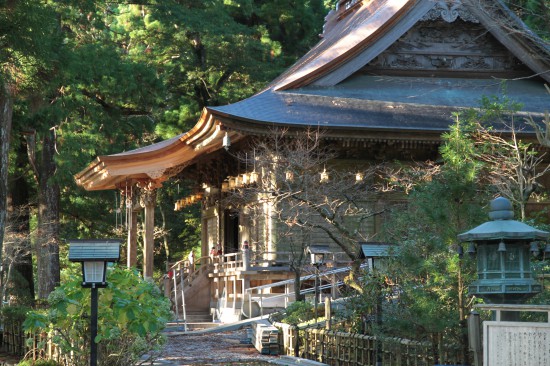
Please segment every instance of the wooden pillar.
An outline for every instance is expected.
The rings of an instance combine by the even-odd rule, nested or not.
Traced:
[[[130,215],[128,219],[127,247],[127,268],[135,267],[137,264],[137,219],[138,217],[137,212],[132,209],[129,209]]]
[[[224,301],[225,299],[225,307],[229,306],[228,305],[229,295],[229,276],[224,276],[224,282],[225,296]]]
[[[154,216],[156,196],[156,189],[144,189],[140,197],[142,206],[145,210],[145,221],[144,225],[145,229],[145,236],[143,252],[143,278],[152,278],[153,276],[154,236]]]
[[[233,276],[233,310],[237,309],[236,308],[237,296],[237,277],[235,276]]]

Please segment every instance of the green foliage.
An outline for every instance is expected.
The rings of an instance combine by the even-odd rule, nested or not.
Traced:
[[[25,360],[17,364],[17,366],[60,366],[62,365],[53,360],[39,359],[37,360]]]
[[[442,133],[442,138],[445,142],[440,149],[441,155],[445,162],[445,168],[449,173],[454,172],[461,174],[465,174],[464,179],[468,182],[474,182],[482,166],[482,165],[476,158],[476,147],[471,135],[475,130],[475,123],[469,122],[470,118],[465,121],[461,121],[461,116],[457,114],[455,116],[456,120],[455,124],[451,125],[448,132]]]
[[[280,320],[283,323],[294,325],[298,325],[304,323],[313,318],[313,307],[311,303],[303,301],[296,301],[291,304],[286,308],[284,317]]]
[[[367,270],[360,273],[361,285],[361,291],[357,291],[353,288],[349,288],[345,295],[347,300],[339,310],[335,312],[335,318],[339,318],[345,320],[346,330],[355,333],[374,335],[391,332],[383,330],[385,327],[383,322],[376,320],[381,320],[381,316],[388,311],[393,296],[392,289],[385,281],[384,277],[378,274],[387,272],[378,270],[372,271]]]
[[[30,308],[25,306],[3,306],[0,311],[1,316],[3,324],[10,323],[23,323]]]
[[[400,294],[399,299],[387,304],[384,310],[384,329],[391,334],[426,340],[432,339],[434,335],[443,334],[456,342],[463,342],[463,322],[467,309],[465,285],[473,280],[474,270],[472,261],[467,258],[460,259],[456,253],[458,246],[457,235],[482,222],[486,218],[481,205],[487,202],[489,197],[479,182],[480,165],[476,160],[474,143],[469,136],[472,129],[457,117],[457,121],[443,137],[444,141],[441,151],[444,163],[429,180],[419,183],[410,194],[407,206],[395,210],[386,224],[384,232],[387,240],[401,244],[398,254],[387,267],[388,271],[381,274],[399,284]]]
[[[25,360],[21,362],[18,363],[17,366],[61,366],[60,364],[55,361],[51,360],[39,359],[37,360]]]
[[[532,29],[540,36],[546,40],[550,39],[550,1],[546,0],[510,0],[506,2],[522,19]]]
[[[170,303],[153,284],[140,278],[137,272],[115,266],[109,272],[108,277],[109,287],[99,290],[99,306],[98,333],[95,340],[98,344],[99,359],[102,365],[133,365],[142,354],[154,350],[162,344],[164,339],[161,332],[167,321],[171,318]],[[48,300],[49,308],[44,311],[36,311],[29,313],[24,324],[25,330],[33,332],[49,332],[54,343],[58,344],[64,353],[71,356],[75,365],[85,365],[90,342],[89,333],[90,291],[82,288],[80,273],[74,273],[68,281],[51,293]]]

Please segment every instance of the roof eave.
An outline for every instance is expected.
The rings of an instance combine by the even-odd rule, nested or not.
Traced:
[[[116,189],[118,185],[131,184],[137,181],[154,181],[160,183],[172,175],[171,169],[188,163],[206,150],[218,149],[222,147],[221,141],[223,137],[223,126],[205,109],[196,125],[190,131],[175,138],[167,144],[165,141],[142,148],[123,153],[98,157],[84,169],[74,176],[76,183],[88,191]]]

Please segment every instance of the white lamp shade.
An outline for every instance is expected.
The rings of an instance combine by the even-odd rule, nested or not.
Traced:
[[[319,265],[324,263],[324,257],[325,257],[324,253],[312,253],[310,254],[311,258],[311,263],[315,265]]]
[[[86,283],[101,283],[105,282],[105,271],[106,263],[103,261],[88,261],[84,262],[83,261],[84,281]]]

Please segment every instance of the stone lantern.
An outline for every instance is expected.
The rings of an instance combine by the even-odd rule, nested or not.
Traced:
[[[513,220],[514,216],[512,204],[508,199],[501,197],[491,200],[489,216],[491,220],[457,236],[461,242],[469,242],[466,252],[472,255],[477,255],[477,265],[478,279],[469,285],[469,294],[477,296],[492,304],[513,304],[522,303],[531,297],[542,291],[542,286],[531,275],[530,257],[531,253],[539,253],[539,242],[545,242],[550,236],[549,232],[539,230],[519,221]]]

